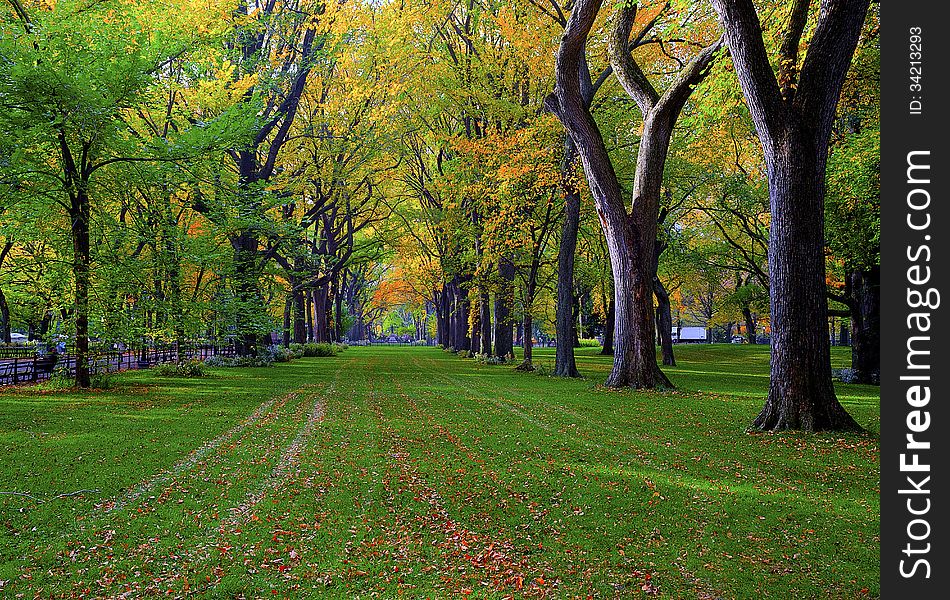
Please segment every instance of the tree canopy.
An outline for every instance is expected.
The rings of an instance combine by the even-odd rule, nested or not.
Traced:
[[[5,342],[17,331],[42,344],[64,339],[78,358],[77,384],[89,385],[89,359],[103,349],[201,341],[234,345],[242,355],[278,343],[372,339],[391,335],[439,344],[455,352],[512,361],[532,370],[532,346],[554,339],[558,347],[557,375],[577,376],[572,347],[595,336],[615,358],[609,385],[643,387],[670,385],[655,361],[659,343],[664,364],[675,364],[673,342],[679,327],[706,327],[712,340],[760,342],[782,332],[786,298],[784,216],[774,140],[784,121],[818,119],[827,139],[813,139],[821,182],[811,279],[831,318],[845,318],[854,331],[856,372],[867,382],[875,379],[876,292],[879,251],[878,14],[867,2],[623,2],[536,0],[390,1],[100,0],[9,0],[0,18],[0,186],[0,323]],[[828,340],[830,323],[822,316],[812,329]],[[821,60],[834,44],[843,45],[836,61]]]

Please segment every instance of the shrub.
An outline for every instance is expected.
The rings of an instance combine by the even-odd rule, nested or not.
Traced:
[[[272,345],[263,349],[260,354],[259,357],[270,362],[279,362],[283,363],[290,362],[293,358],[293,354],[291,350],[278,345]]]
[[[289,352],[292,359],[301,358],[305,356],[305,348],[304,344],[298,343],[291,343],[287,349]]]
[[[70,389],[74,384],[74,380],[70,377],[67,376],[66,371],[61,369],[55,371],[47,381],[38,384],[37,389],[48,391],[60,391]]]
[[[597,339],[589,338],[580,338],[579,343],[580,347],[601,347],[601,343]]]
[[[103,390],[107,390],[113,388],[113,381],[110,373],[104,372],[90,374],[90,387],[94,389]]]
[[[474,356],[475,360],[480,363],[488,365],[502,365],[507,363],[508,361],[507,357],[499,356],[491,356],[493,355],[479,353]]]
[[[462,358],[471,358],[473,355],[471,351],[467,350],[459,350],[457,353],[458,356]]]
[[[230,366],[229,361],[231,360],[226,357],[218,355],[212,355],[204,360],[204,364],[209,367],[225,367]]]
[[[227,368],[244,367],[268,367],[272,366],[274,361],[267,356],[230,357],[218,356],[213,356],[205,359],[204,364],[209,367],[223,367]]]
[[[309,357],[330,357],[335,356],[342,350],[340,349],[346,345],[329,343],[309,343],[304,346],[304,356]]]
[[[156,376],[165,377],[173,377],[194,378],[205,377],[211,375],[207,369],[207,363],[195,359],[179,361],[178,363],[164,363],[156,366],[153,371]],[[220,357],[211,357],[215,359]]]

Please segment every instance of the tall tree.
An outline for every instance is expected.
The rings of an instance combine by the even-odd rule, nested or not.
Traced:
[[[90,292],[92,281],[91,230],[96,180],[116,164],[138,162],[180,162],[206,152],[228,137],[228,132],[249,124],[236,113],[182,132],[177,144],[165,144],[131,131],[126,121],[127,113],[145,101],[148,89],[155,85],[167,64],[200,44],[183,25],[182,13],[168,12],[159,27],[149,9],[110,1],[87,6],[63,2],[29,21],[25,36],[0,35],[0,53],[9,58],[0,69],[0,92],[9,108],[3,112],[0,128],[8,138],[19,138],[22,150],[17,157],[20,165],[33,163],[30,178],[51,186],[49,194],[69,217],[72,248],[71,261],[74,293],[72,315],[75,324],[76,384],[81,388],[90,386],[89,349]],[[36,153],[43,151],[50,159],[37,159]]]
[[[237,352],[243,355],[254,354],[261,330],[259,317],[263,310],[259,278],[274,253],[262,251],[262,232],[259,218],[268,205],[266,188],[278,171],[281,153],[290,137],[303,93],[314,63],[314,56],[320,53],[329,38],[325,25],[318,36],[318,27],[332,18],[325,13],[333,7],[320,2],[286,3],[269,0],[254,2],[240,0],[235,14],[243,23],[237,30],[231,45],[238,68],[233,72],[237,80],[250,82],[242,98],[243,103],[264,101],[260,123],[251,143],[228,151],[236,169],[238,179],[234,199],[240,213],[239,224],[229,238],[232,246],[236,311]]]
[[[830,344],[827,332],[828,309],[825,286],[824,239],[825,174],[829,138],[841,89],[869,7],[869,0],[823,0],[804,60],[798,61],[811,6],[810,0],[793,0],[777,57],[778,74],[771,65],[753,0],[711,0],[725,29],[728,46],[763,149],[768,174],[771,215],[769,252],[770,308],[772,323],[771,377],[768,398],[752,427],[763,430],[801,429],[810,431],[861,429],[837,400],[831,377]]]
[[[602,0],[578,0],[571,11],[557,55],[555,92],[546,100],[546,107],[557,115],[577,146],[604,231],[611,259],[614,283],[614,365],[605,385],[613,387],[651,388],[672,385],[656,363],[653,283],[656,271],[655,248],[663,171],[675,123],[694,86],[704,78],[721,44],[721,39],[704,48],[680,69],[662,96],[654,87],[630,52],[630,35],[637,16],[637,4],[628,2],[616,8],[608,39],[608,52],[614,72],[624,89],[638,105],[643,117],[643,132],[638,149],[631,208],[628,213],[623,197],[623,191],[599,129],[591,115],[583,95],[581,72],[588,37],[602,5]]]

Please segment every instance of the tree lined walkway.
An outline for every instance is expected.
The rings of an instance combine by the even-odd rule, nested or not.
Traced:
[[[127,597],[151,593],[208,597],[395,596],[561,597],[654,594],[676,597],[857,597],[877,590],[878,441],[866,435],[742,435],[747,415],[768,385],[768,366],[757,347],[685,347],[670,375],[681,391],[665,393],[606,392],[587,380],[563,381],[475,363],[429,348],[352,348],[342,357],[300,360],[268,369],[227,370],[208,380],[159,379],[144,371],[121,374],[118,388],[95,395],[75,391],[38,395],[12,389],[0,395],[3,491],[28,493],[35,498],[0,494],[0,592],[4,595]],[[876,388],[844,385],[838,395],[866,429],[878,428]],[[581,349],[577,358],[588,370],[610,369],[609,359]],[[79,489],[99,491],[52,499],[55,495]],[[553,361],[552,350],[539,351],[540,363]],[[741,379],[730,372],[739,365],[750,375]],[[692,392],[697,384],[714,389],[713,393]],[[41,456],[49,468],[29,468]],[[702,359],[711,350],[717,362]]]

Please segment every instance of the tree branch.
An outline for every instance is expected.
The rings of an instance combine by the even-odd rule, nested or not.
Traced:
[[[798,51],[807,20],[811,0],[793,0],[788,29],[785,32],[779,52],[779,71],[778,80],[782,97],[786,100],[791,99],[797,87],[796,83],[798,60]]]
[[[781,94],[770,63],[763,39],[761,25],[752,0],[711,0],[723,26],[727,43],[746,99],[753,119],[759,131],[769,132],[774,138],[779,131],[782,122],[783,104]]]
[[[643,115],[647,115],[653,108],[659,99],[659,94],[649,81],[628,49],[628,44],[631,31],[637,15],[637,4],[624,4],[616,9],[613,19],[613,25],[610,29],[607,47],[609,60],[615,74],[622,87],[638,105]]]
[[[817,25],[802,66],[799,85],[793,102],[800,113],[815,121],[817,131],[830,131],[833,121],[837,102],[868,11],[870,0],[826,0],[822,3]]]

